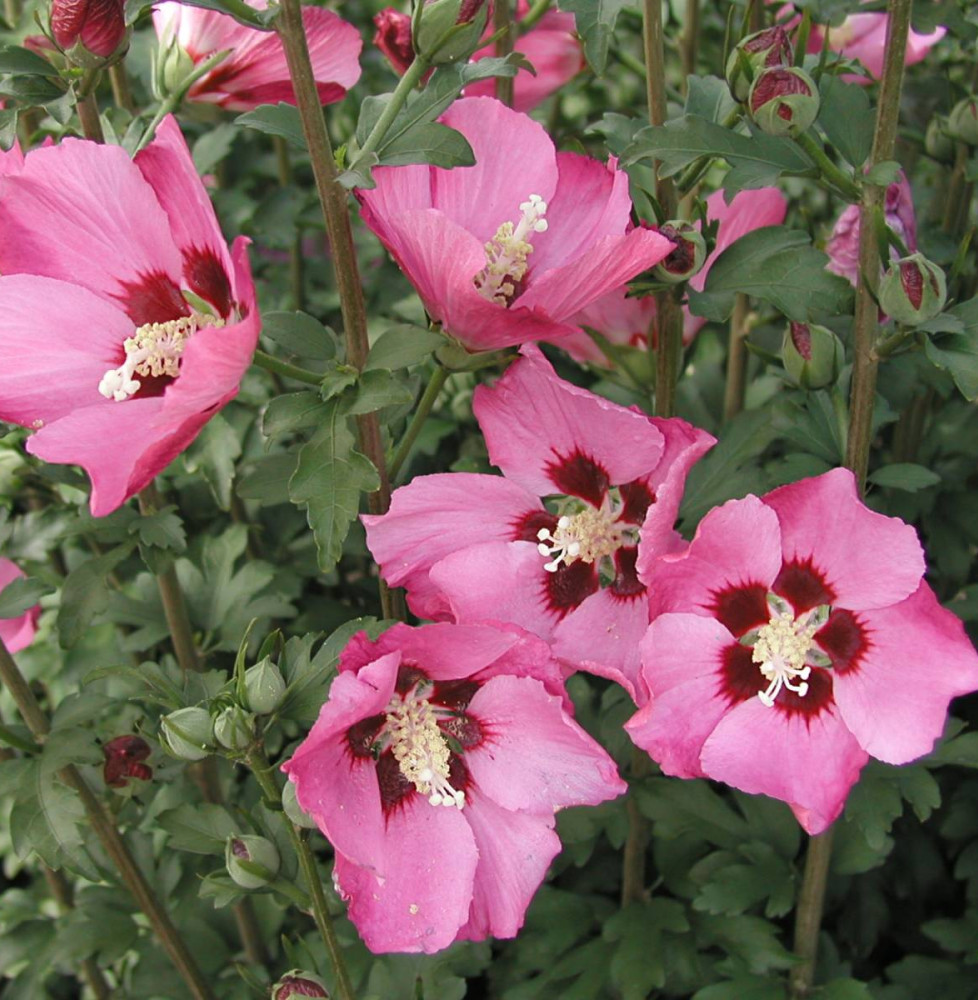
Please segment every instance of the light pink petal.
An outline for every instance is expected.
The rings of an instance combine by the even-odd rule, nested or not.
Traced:
[[[181,259],[170,232],[169,222],[153,190],[122,148],[69,138],[57,145],[31,150],[20,173],[5,176],[0,209],[0,274],[36,273],[81,285],[106,298],[128,301],[131,291],[126,284],[142,287],[151,275],[175,286],[180,284]]]
[[[762,794],[787,802],[806,831],[814,835],[826,829],[840,814],[849,791],[869,758],[839,717],[834,706],[828,706],[814,717],[801,713],[791,715],[779,709],[766,707],[755,697],[735,707],[722,718],[703,746],[700,765],[707,776],[752,794]]]
[[[169,32],[191,56],[196,61],[209,54],[231,46],[244,38],[245,26],[217,11],[194,7],[175,2],[163,2],[153,9],[153,21],[156,32],[161,41],[166,41]],[[231,32],[234,37],[229,45]]]
[[[743,499],[730,501],[708,513],[701,522],[690,546],[682,555],[642,561],[644,553],[640,552],[639,575],[649,588],[652,619],[666,612],[691,612],[712,614],[716,594],[729,588],[757,584],[770,588],[780,571],[782,562],[778,517],[755,496],[749,495]]]
[[[847,469],[836,469],[822,475],[784,486],[765,496],[764,503],[776,512],[781,526],[782,543],[785,560],[811,561],[835,593],[834,605],[852,609],[880,608],[900,601],[917,590],[925,569],[923,552],[914,529],[898,519],[884,516],[868,509],[860,502],[852,474]]]
[[[363,515],[368,546],[389,585],[406,587],[411,608],[419,617],[438,618],[446,616],[447,605],[427,576],[431,566],[450,553],[475,543],[493,540],[508,541],[515,537],[516,528],[529,512],[543,509],[537,498],[503,477],[461,473],[420,476],[394,492],[389,511],[383,515]]]
[[[665,614],[653,622],[641,643],[642,675],[650,697],[624,726],[636,745],[650,754],[666,774],[686,778],[703,776],[700,754],[703,744],[729,709],[728,701],[721,693],[721,670],[723,650],[734,641],[729,632],[715,619],[688,614]]]
[[[840,27],[829,30],[829,48],[862,63],[873,77],[878,79],[882,74],[888,14],[881,12],[869,12],[849,15]],[[925,35],[910,30],[905,53],[905,64],[910,65],[922,60],[933,46],[945,35],[946,29],[939,27],[933,32]],[[853,82],[870,82],[853,75],[843,78]]]
[[[436,952],[450,945],[468,918],[478,857],[474,836],[462,810],[430,805],[424,797],[415,794],[387,815],[383,835],[383,855],[376,870],[360,866],[338,853],[334,872],[341,895],[349,900],[348,914],[368,948],[375,952]]]
[[[106,371],[116,368],[124,359],[123,341],[134,332],[131,320],[117,307],[84,288],[54,279],[24,274],[0,276],[0,418],[29,427],[40,421],[47,425],[78,409],[90,406],[114,405],[98,393],[98,384]]]
[[[556,321],[567,321],[591,302],[661,261],[673,249],[673,244],[658,233],[641,227],[624,235],[603,237],[575,260],[539,274],[532,274],[526,291],[515,302],[525,308],[542,310]]]
[[[474,783],[483,794],[504,808],[544,816],[566,806],[596,804],[621,795],[626,789],[609,754],[564,713],[560,697],[549,694],[541,683],[531,678],[500,676],[490,679],[472,698],[467,712],[480,723],[485,737],[482,743],[466,753],[465,759]]]
[[[928,584],[922,582],[916,593],[900,603],[859,615],[868,630],[869,648],[854,669],[834,672],[834,690],[839,712],[863,748],[871,755],[890,764],[902,764],[931,752],[945,725],[949,699],[978,689],[978,658],[959,618],[940,606]]]
[[[648,335],[655,321],[655,300],[653,296],[627,297],[627,286],[622,286],[604,295],[588,305],[572,318],[572,322],[593,329],[615,345],[646,349],[648,342]],[[610,363],[604,354],[584,331],[554,342],[576,360],[609,367]]]
[[[17,618],[0,619],[0,639],[12,655],[30,646],[36,632],[36,624],[40,611],[40,605],[35,605]],[[0,594],[12,582],[26,575],[9,559],[0,557]]]
[[[545,877],[550,862],[560,852],[560,841],[553,829],[553,816],[543,817],[504,809],[473,787],[468,791],[464,813],[472,830],[479,855],[469,919],[458,935],[462,940],[482,940],[487,937],[510,938],[516,935],[522,926],[529,903]]]
[[[558,378],[538,348],[524,347],[524,356],[515,362],[492,388],[480,386],[475,393],[473,408],[486,439],[490,460],[507,476],[537,496],[563,492],[553,470],[554,465],[580,454],[601,466],[611,485],[629,482],[650,471],[660,459],[664,445],[662,434],[644,415],[628,410]]]
[[[378,167],[373,172],[376,187],[369,189],[357,189],[356,196],[361,205],[363,221],[386,243],[385,229],[387,220],[407,211],[432,208],[431,168],[424,164],[409,164],[396,167]]]
[[[24,160],[24,156],[17,141],[8,151],[0,150],[0,179],[6,174],[18,172],[22,167]]]
[[[570,611],[554,630],[552,640],[554,654],[575,668],[614,680],[623,686],[635,703],[642,706],[648,697],[645,683],[640,674],[639,645],[649,626],[648,598],[645,593],[633,598],[618,597],[608,588],[602,588],[589,596],[576,608]]]
[[[480,246],[494,235],[501,224],[508,221],[517,223],[521,216],[519,205],[535,193],[549,203],[557,186],[557,163],[553,144],[543,127],[525,115],[514,111],[492,98],[476,97],[456,101],[438,121],[461,132],[469,142],[475,155],[475,166],[432,170],[433,205],[450,219],[476,237]]]

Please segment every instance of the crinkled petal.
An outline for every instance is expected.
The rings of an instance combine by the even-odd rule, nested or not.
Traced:
[[[547,692],[542,683],[527,677],[495,676],[475,693],[466,711],[481,724],[484,736],[483,742],[466,753],[465,760],[473,780],[481,793],[506,809],[517,810],[536,815],[548,815],[565,806],[597,804],[622,794],[627,788],[610,756],[564,712],[560,698]]]
[[[915,530],[900,520],[873,512],[860,502],[852,473],[842,468],[784,486],[765,496],[764,503],[776,512],[779,520],[785,560],[810,561],[835,593],[834,605],[855,610],[885,607],[902,600],[916,591],[925,570],[924,555]]]
[[[863,748],[874,757],[892,764],[902,764],[929,753],[944,729],[949,699],[978,689],[978,657],[957,616],[941,607],[929,586],[922,582],[915,594],[890,607],[864,612],[860,617],[868,631],[868,648],[854,668],[834,671],[834,693],[840,714]]]

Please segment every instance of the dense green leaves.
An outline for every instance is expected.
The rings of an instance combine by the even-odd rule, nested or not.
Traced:
[[[575,14],[575,25],[584,42],[585,55],[592,69],[600,75],[605,69],[616,21],[620,12],[628,5],[629,0],[558,0],[559,9]]]

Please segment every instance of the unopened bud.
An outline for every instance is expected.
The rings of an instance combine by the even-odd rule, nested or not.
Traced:
[[[190,761],[201,760],[209,755],[213,747],[214,733],[213,720],[208,710],[202,707],[188,707],[171,712],[161,720],[161,741],[164,747],[177,758]]]
[[[247,749],[250,745],[254,736],[255,728],[254,715],[238,706],[230,706],[219,713],[214,721],[214,733],[218,743],[227,749],[234,751],[242,751]]]
[[[289,780],[285,785],[282,792],[282,802],[283,810],[290,821],[297,827],[311,829],[318,828],[315,819],[305,812],[298,803],[295,785]]]
[[[283,702],[287,686],[278,668],[267,657],[244,672],[245,706],[256,714],[261,715],[273,713]]]
[[[236,884],[245,889],[259,889],[273,881],[277,875],[281,864],[279,852],[274,844],[265,837],[248,835],[238,837],[233,835],[227,838],[225,854],[226,865],[229,875]]]
[[[954,139],[972,146],[978,145],[978,98],[970,96],[955,105],[949,116],[947,124],[947,134]]]
[[[271,1000],[290,1000],[295,997],[329,998],[329,993],[323,981],[313,974],[299,969],[294,969],[282,977],[272,989]]]
[[[181,45],[173,33],[168,33],[167,37],[161,40],[157,56],[156,71],[156,86],[157,96],[161,99],[180,92],[185,86],[185,81],[194,68],[193,60]]]
[[[879,288],[879,301],[882,311],[898,322],[913,326],[926,322],[942,311],[946,300],[946,282],[943,270],[919,253],[914,253],[909,256],[892,262],[881,280]]]
[[[761,71],[755,78],[748,95],[748,106],[751,117],[764,132],[777,136],[795,136],[807,130],[817,119],[820,106],[820,98],[816,85],[809,75],[797,67],[778,67]]]
[[[97,68],[105,65],[124,52],[128,46],[129,34],[124,15],[124,0],[51,0],[50,29],[55,42],[75,65],[87,68]]]
[[[688,280],[701,270],[706,258],[706,243],[700,232],[690,223],[680,220],[672,220],[659,227],[658,232],[675,244],[674,248],[652,271],[657,280],[668,283],[676,283]]]
[[[385,8],[372,18],[376,29],[373,41],[375,46],[385,55],[397,73],[403,75],[414,60],[415,55],[412,43],[411,26],[411,16],[393,8]]]
[[[925,136],[925,149],[928,155],[934,159],[944,163],[952,162],[954,155],[954,143],[947,133],[947,119],[935,115],[929,122]]]
[[[746,101],[754,78],[760,72],[765,69],[790,65],[793,57],[792,46],[787,33],[783,27],[777,25],[745,37],[731,52],[727,62],[725,75],[732,94],[736,100],[742,102]]]
[[[414,48],[417,53],[436,65],[454,62],[466,59],[479,47],[487,22],[489,6],[486,0],[426,0],[415,16]]]
[[[104,756],[103,777],[108,786],[114,788],[126,788],[130,777],[145,781],[151,780],[153,773],[152,768],[143,762],[150,756],[151,748],[145,740],[136,735],[125,735],[114,738],[102,746]]]
[[[825,326],[791,322],[785,333],[782,348],[782,358],[786,371],[802,389],[815,389],[825,387],[835,382],[844,364],[845,358],[844,348],[838,337]]]

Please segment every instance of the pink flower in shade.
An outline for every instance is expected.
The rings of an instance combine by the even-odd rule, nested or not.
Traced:
[[[154,26],[163,46],[174,38],[196,66],[222,50],[231,50],[229,55],[193,85],[187,93],[188,100],[211,103],[232,111],[249,111],[262,104],[284,102],[295,105],[295,97],[281,41],[275,32],[251,28],[220,12],[166,1],[155,8],[153,16]],[[306,6],[302,12],[320,103],[327,104],[341,100],[360,77],[359,55],[362,48],[362,40],[356,28],[328,9]],[[262,0],[245,0],[257,10],[264,10],[268,4]]]
[[[891,764],[902,764],[929,752],[942,731],[949,699],[978,688],[978,658],[957,617],[941,607],[922,577],[926,563],[914,529],[902,522],[870,511],[859,501],[852,474],[839,469],[780,488],[760,499],[750,495],[709,512],[687,551],[649,567],[653,622],[642,644],[643,673],[652,698],[625,726],[632,738],[672,776],[713,778],[745,791],[785,800],[810,834],[824,830],[839,814],[869,755]]]
[[[36,633],[36,623],[40,613],[40,606],[36,605],[16,618],[0,618],[0,638],[10,653],[16,653],[30,645]],[[0,557],[0,594],[16,579],[22,578],[26,575],[10,560]]]
[[[477,388],[473,407],[487,442],[490,459],[504,476],[456,473],[421,476],[395,492],[387,515],[363,516],[370,548],[390,585],[407,587],[409,605],[419,617],[515,623],[552,643],[555,655],[567,664],[619,680],[638,703],[644,701],[644,684],[639,677],[638,643],[649,624],[647,588],[636,568],[640,553],[657,554],[672,550],[678,542],[673,527],[689,467],[715,442],[711,436],[678,419],[656,419],[612,403],[559,379],[538,349],[530,345],[493,388]]]
[[[517,630],[438,624],[413,628],[398,623],[372,643],[363,632],[353,638],[340,659],[340,670],[314,727],[283,768],[295,786],[297,800],[335,847],[334,880],[364,941],[374,951],[436,952],[458,939],[515,936],[523,922],[525,910],[561,845],[554,829],[554,812],[566,806],[601,803],[625,791],[612,760],[565,712],[560,671],[544,643]]]
[[[412,40],[412,19],[410,15],[389,6],[377,13],[372,19],[376,29],[373,41],[374,45],[385,55],[394,70],[401,76],[405,73],[415,58]]]
[[[582,327],[588,327],[604,336],[611,344],[646,349],[648,345],[648,334],[656,317],[656,305],[654,296],[628,296],[627,286],[622,286],[604,295],[590,304],[578,313],[574,320]],[[578,361],[608,367],[610,362],[598,346],[583,329],[558,339],[555,343]]]
[[[176,121],[164,120],[153,142],[132,161],[121,148],[72,139],[27,153],[22,168],[0,175],[0,418],[35,430],[26,449],[45,461],[83,465],[92,480],[91,513],[106,515],[142,488],[192,441],[208,419],[233,397],[256,346],[260,322],[243,238],[229,251]]]
[[[855,287],[858,276],[860,205],[849,205],[841,214],[835,224],[825,251],[830,259],[826,269],[845,278]],[[915,213],[910,186],[902,171],[898,180],[888,186],[885,201],[885,221],[900,238],[910,252],[917,250]],[[903,256],[894,246],[891,250],[891,259],[896,260]]]
[[[471,351],[494,350],[532,340],[563,336],[578,329],[572,318],[586,305],[665,257],[673,245],[659,234],[640,228],[630,230],[630,204],[627,176],[615,166],[573,153],[556,153],[550,137],[539,124],[490,98],[465,98],[452,105],[439,121],[465,134],[475,153],[476,165],[447,170],[423,164],[375,169],[376,189],[358,191],[366,224],[376,233],[414,285],[430,314]]]

